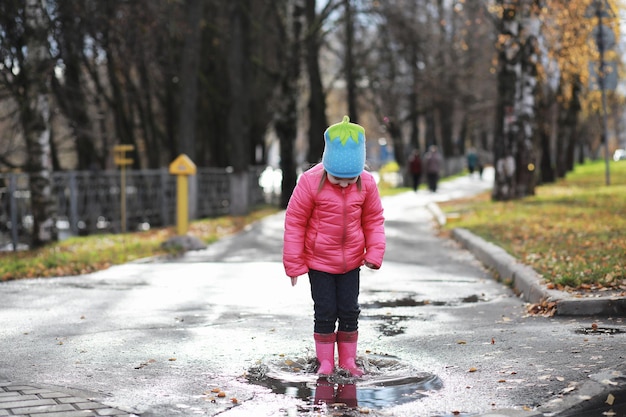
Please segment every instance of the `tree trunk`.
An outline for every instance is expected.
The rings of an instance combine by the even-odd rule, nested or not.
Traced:
[[[496,175],[492,197],[496,200],[508,200],[534,194],[535,182],[535,167],[537,163],[535,159],[534,142],[536,118],[535,95],[537,69],[536,65],[535,36],[531,31],[532,27],[530,21],[535,0],[498,0],[503,7],[503,12],[500,28],[498,91],[498,102],[496,128],[496,142],[494,146],[494,156]]]
[[[291,3],[291,11],[285,37],[286,41],[285,50],[285,68],[281,76],[278,97],[279,106],[276,115],[275,130],[279,139],[281,160],[280,165],[283,174],[281,188],[281,208],[286,208],[296,183],[297,177],[296,166],[294,158],[294,142],[297,135],[297,125],[298,121],[297,112],[297,84],[300,74],[300,38],[302,27],[301,16],[304,8],[296,0]],[[324,140],[320,136],[320,141]]]
[[[231,34],[229,53],[229,64],[230,106],[228,118],[229,144],[231,145],[229,158],[236,177],[241,178],[246,173],[249,166],[250,150],[250,117],[249,113],[250,105],[249,97],[250,85],[247,75],[249,62],[249,36],[250,24],[249,20],[250,0],[234,0],[231,4],[230,12]],[[249,202],[247,189],[241,189],[232,195],[233,199],[231,213],[235,215],[246,215],[249,211]],[[239,181],[240,186],[244,185],[247,181]]]
[[[32,247],[36,248],[57,240],[58,236],[56,228],[56,213],[55,202],[52,195],[52,185],[51,178],[52,168],[49,119],[50,115],[49,100],[50,79],[52,72],[52,62],[49,52],[47,42],[46,4],[44,0],[28,0],[26,4],[25,15],[26,30],[28,34],[27,53],[24,63],[24,101],[21,114],[21,121],[27,148],[27,170],[30,175],[31,208],[33,215],[33,234]]]
[[[61,109],[68,119],[74,135],[77,158],[77,169],[82,170],[101,168],[93,134],[92,124],[88,112],[88,102],[85,91],[85,83],[82,76],[81,64],[85,46],[83,41],[85,34],[82,30],[81,19],[77,19],[75,15],[83,15],[84,11],[80,7],[78,3],[68,2],[58,2],[59,21],[61,26],[60,36],[61,50],[64,67],[64,85],[56,77],[52,78],[53,91]]]
[[[179,153],[185,153],[191,160],[195,161],[195,144],[197,97],[197,93],[199,61],[199,56],[201,48],[200,23],[202,17],[204,0],[187,0],[187,4],[188,12],[181,71],[182,93],[179,122]]]
[[[306,47],[306,67],[309,83],[309,99],[308,108],[309,112],[308,147],[307,161],[311,163],[320,162],[324,147],[323,133],[328,126],[328,123],[325,112],[326,107],[325,94],[322,85],[319,62],[319,56],[321,29],[321,24],[319,17],[316,13],[316,0],[305,0],[305,10],[307,30],[307,35],[304,40]]]
[[[352,4],[351,5],[352,0],[344,0],[345,13],[344,17],[345,21],[346,40],[345,47],[345,72],[347,93],[348,115],[353,123],[358,123],[358,111],[357,96],[356,77],[354,65],[354,28]]]

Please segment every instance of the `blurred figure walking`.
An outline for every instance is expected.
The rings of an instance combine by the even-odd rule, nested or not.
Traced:
[[[424,157],[424,163],[426,172],[426,176],[429,190],[436,193],[438,184],[441,167],[443,161],[441,156],[436,145],[431,145],[428,151]]]
[[[415,149],[410,156],[408,162],[410,175],[411,175],[413,190],[417,191],[419,187],[422,173],[422,162],[420,153],[418,149]]]

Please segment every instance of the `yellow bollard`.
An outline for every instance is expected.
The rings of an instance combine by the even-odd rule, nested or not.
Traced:
[[[181,236],[186,234],[188,230],[188,210],[189,205],[188,196],[188,176],[196,174],[196,166],[187,155],[181,154],[169,165],[169,173],[173,175],[177,175],[177,234]]]

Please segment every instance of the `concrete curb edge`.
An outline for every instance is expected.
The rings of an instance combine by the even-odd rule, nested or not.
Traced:
[[[510,282],[514,291],[527,302],[535,304],[547,301],[556,302],[556,314],[566,316],[613,316],[626,317],[626,297],[580,298],[574,297],[566,292],[548,289],[543,283],[543,278],[532,268],[519,262],[503,249],[475,235],[466,229],[460,228],[453,228],[451,234],[452,238],[468,250],[484,265],[497,273],[497,278],[503,282]],[[428,203],[427,208],[441,227],[447,223],[446,214],[434,203]]]

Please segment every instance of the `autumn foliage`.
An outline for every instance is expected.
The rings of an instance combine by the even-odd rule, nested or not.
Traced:
[[[483,238],[500,246],[516,258],[533,268],[544,277],[550,287],[579,293],[597,291],[626,294],[626,264],[623,257],[626,252],[626,220],[624,209],[626,205],[626,164],[623,160],[610,164],[611,185],[605,185],[605,165],[601,160],[593,163],[578,166],[568,177],[554,184],[537,187],[537,195],[520,200],[505,202],[492,202],[487,194],[467,200],[443,204],[444,211],[457,213],[461,217],[449,227],[463,227]]]

